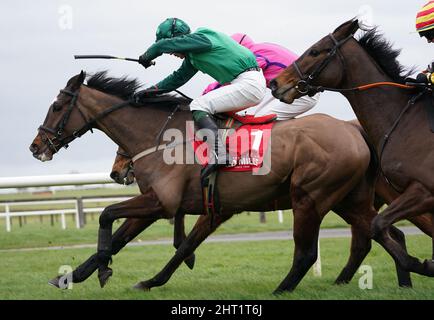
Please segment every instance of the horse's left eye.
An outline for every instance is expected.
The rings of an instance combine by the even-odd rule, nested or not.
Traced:
[[[318,50],[314,49],[312,49],[309,54],[314,57],[316,57],[320,55],[320,52]]]
[[[58,104],[60,103],[54,102],[53,105],[53,111],[60,111],[62,107],[62,105]]]

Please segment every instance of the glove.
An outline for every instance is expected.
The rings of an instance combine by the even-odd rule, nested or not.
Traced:
[[[419,73],[416,78],[416,81],[417,83],[432,84],[434,79],[434,74],[430,73]]]
[[[148,60],[146,57],[146,53],[142,55],[141,55],[138,60],[139,64],[140,64],[144,67],[147,68],[151,66],[152,64],[153,66],[152,60]]]
[[[147,98],[155,97],[160,92],[156,86],[152,86],[152,87],[136,92],[133,97],[134,102],[139,103],[140,103],[146,99]]]

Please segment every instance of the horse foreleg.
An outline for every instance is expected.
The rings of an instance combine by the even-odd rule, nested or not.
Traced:
[[[174,240],[173,244],[176,249],[178,249],[182,242],[186,239],[185,226],[184,222],[185,218],[185,214],[181,212],[178,212],[175,217],[174,226]],[[187,257],[184,262],[191,269],[195,268],[194,267],[195,261],[195,255],[194,253]]]
[[[121,218],[136,218],[145,220],[150,224],[159,219],[164,218],[171,218],[165,211],[157,196],[154,192],[148,192],[123,202],[106,207],[101,215],[99,220],[100,226],[98,236],[98,245],[96,258],[98,266],[98,277],[102,288],[104,286],[112,274],[112,270],[108,266],[113,251],[112,242],[112,226],[114,221]]]
[[[165,284],[183,261],[194,252],[197,247],[220,225],[231,217],[233,214],[224,216],[222,215],[217,216],[211,226],[211,219],[210,215],[200,216],[195,225],[187,237],[182,243],[175,254],[162,270],[155,276],[149,280],[140,282],[133,287],[133,288],[147,291],[154,287],[161,286]]]
[[[404,193],[394,200],[390,206],[380,214],[375,217],[372,223],[372,233],[375,240],[380,243],[399,265],[405,270],[428,276],[434,276],[434,262],[426,260],[422,263],[416,258],[409,255],[404,247],[390,237],[389,230],[390,226],[398,221],[423,214],[427,212],[432,212],[434,208],[434,198],[429,190],[425,188],[421,183],[414,182],[406,189]]]
[[[117,254],[127,243],[133,239],[150,225],[151,225],[153,221],[138,219],[126,219],[113,235],[112,244],[112,255]],[[58,276],[49,281],[49,284],[53,285],[59,288],[62,287],[67,287],[67,281],[71,281],[74,283],[79,283],[84,281],[88,278],[98,269],[97,254],[94,254],[72,272],[72,273],[65,276]]]

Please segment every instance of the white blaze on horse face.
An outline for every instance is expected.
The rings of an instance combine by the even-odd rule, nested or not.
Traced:
[[[40,161],[44,162],[52,160],[52,156],[50,155],[45,154],[47,153],[43,153],[39,155],[38,158]]]

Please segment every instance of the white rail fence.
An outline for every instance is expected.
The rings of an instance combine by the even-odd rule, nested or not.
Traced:
[[[96,206],[102,203],[107,205],[129,199],[131,197],[119,196],[112,196],[110,197],[82,197],[47,200],[4,201],[0,203],[0,210],[3,209],[0,213],[0,217],[5,219],[6,230],[10,233],[12,225],[11,220],[14,217],[45,216],[53,216],[60,215],[60,220],[62,229],[66,229],[66,215],[75,215],[75,224],[77,228],[83,227],[86,221],[86,213],[100,213],[105,208]],[[65,186],[70,186],[100,184],[114,184],[107,173],[90,173],[88,174],[72,174],[39,176],[13,177],[0,178],[0,188],[17,188],[40,187]],[[23,207],[54,206],[61,207],[56,209],[18,210]]]
[[[37,201],[32,200],[11,202],[0,202],[0,207],[4,207],[4,212],[0,213],[0,218],[5,218],[6,231],[11,232],[11,218],[16,217],[41,216],[60,215],[60,220],[62,229],[66,229],[66,219],[65,215],[75,215],[75,224],[77,228],[82,228],[86,222],[86,213],[101,213],[104,209],[104,207],[86,207],[86,204],[98,204],[103,203],[107,205],[127,200],[131,197],[118,196],[120,197],[79,198],[74,198]],[[30,206],[34,207],[42,205],[55,205],[74,206],[74,208],[66,208],[43,210],[10,210],[15,207]]]

